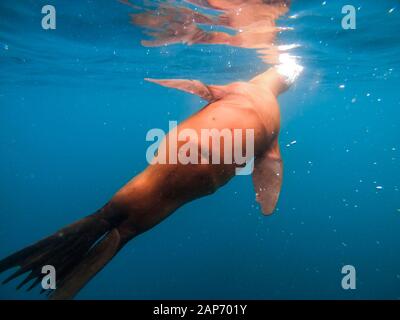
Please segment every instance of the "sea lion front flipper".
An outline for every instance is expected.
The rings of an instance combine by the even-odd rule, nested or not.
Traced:
[[[224,86],[206,85],[200,81],[196,80],[180,79],[155,79],[147,78],[144,80],[151,82],[167,87],[173,88],[197,95],[206,100],[210,102],[220,99],[225,95],[226,95],[226,91]]]
[[[255,159],[255,164],[253,174],[253,182],[256,194],[256,200],[261,206],[262,211],[264,215],[272,214],[278,201],[282,183],[283,167],[283,163],[280,154],[279,145],[277,140],[272,149],[267,151],[261,156]]]

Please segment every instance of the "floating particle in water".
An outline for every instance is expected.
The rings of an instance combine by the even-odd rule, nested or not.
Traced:
[[[289,147],[293,145],[297,144],[297,140],[294,140],[289,143],[285,145],[287,146],[285,147]]]
[[[344,242],[341,243],[343,247],[347,247],[347,244]]]
[[[354,97],[351,101],[353,104],[356,103],[357,99],[355,98]]]
[[[379,186],[381,185],[377,186],[376,187],[377,190],[382,190],[383,188],[383,186]]]
[[[346,87],[344,86],[346,85],[343,84],[339,85],[340,90],[341,89],[344,89]]]
[[[369,93],[367,93],[366,96],[369,97],[372,95]]]
[[[379,98],[378,97],[377,102],[381,102],[382,100],[383,99]]]
[[[399,209],[398,207],[397,212],[400,213],[400,208]]]
[[[323,1],[322,4],[324,6],[328,3],[325,1]]]
[[[395,8],[391,8],[388,12],[390,15],[393,11],[394,13]]]

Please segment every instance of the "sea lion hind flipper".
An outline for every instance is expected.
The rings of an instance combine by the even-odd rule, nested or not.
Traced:
[[[42,273],[42,267],[48,265],[53,266],[56,274],[56,290],[48,289],[50,299],[72,299],[82,287],[98,272],[103,268],[106,264],[119,250],[122,247],[118,230],[98,215],[94,214],[78,221],[60,230],[54,234],[44,239],[13,254],[0,261],[0,273],[7,270],[15,267],[19,267],[13,274],[3,281],[3,284],[8,282],[20,275],[30,272],[26,278],[18,285],[18,289],[32,280],[34,280],[27,290],[31,290],[39,284],[46,275]]]
[[[187,92],[191,94],[198,95],[203,99],[207,101],[212,102],[220,99],[227,94],[226,86],[208,85],[205,84],[200,81],[196,80],[182,79],[159,79],[145,78],[145,80],[154,83],[161,85],[166,87],[173,88]]]
[[[89,251],[87,255],[82,260],[61,282],[59,287],[50,295],[50,299],[55,300],[64,299],[68,299],[72,297],[95,275],[109,262],[120,249],[120,236],[117,229],[113,229]]]

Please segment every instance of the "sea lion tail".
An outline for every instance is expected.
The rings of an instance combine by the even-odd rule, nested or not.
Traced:
[[[17,289],[34,280],[27,290],[29,291],[41,283],[46,274],[42,274],[42,268],[49,265],[55,268],[56,280],[56,286],[55,290],[49,289],[42,289],[41,293],[46,292],[50,299],[70,299],[74,297],[82,287],[110,261],[123,245],[121,239],[118,229],[111,223],[104,218],[103,212],[99,211],[76,222],[62,229],[50,236],[7,257],[0,261],[0,273],[15,267],[19,267],[13,274],[3,281],[4,284],[21,275],[30,272],[26,278],[18,285]]]

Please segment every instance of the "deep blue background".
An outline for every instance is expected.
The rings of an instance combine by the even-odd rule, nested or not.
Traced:
[[[400,180],[400,126],[400,9],[398,1],[351,1],[358,8],[357,30],[341,30],[341,7],[349,1],[331,1],[294,1],[289,15],[297,15],[296,19],[281,19],[280,26],[292,26],[294,30],[282,34],[279,39],[280,44],[298,43],[302,46],[293,53],[299,56],[306,70],[297,84],[280,99],[282,110],[282,130],[280,138],[285,167],[283,188],[277,213],[270,217],[263,217],[255,201],[250,177],[238,177],[213,195],[188,204],[160,225],[134,240],[93,280],[77,296],[82,299],[209,298],[213,299],[250,298],[264,299],[299,298],[400,298]],[[216,46],[175,46],[147,49],[140,46],[141,31],[129,22],[130,8],[116,1],[6,1],[0,3],[0,258],[7,255],[98,209],[125,183],[146,166],[146,132],[153,128],[167,128],[169,120],[183,120],[205,103],[198,98],[143,82],[144,77],[167,77],[195,78],[210,83],[223,83],[250,78],[267,67],[249,50]],[[347,263],[357,268],[357,290],[345,292],[341,287],[341,269]],[[57,8],[57,29],[45,31],[41,27],[41,6],[50,3]],[[37,291],[29,293],[15,291],[16,281],[0,287],[0,299],[40,298]]]

